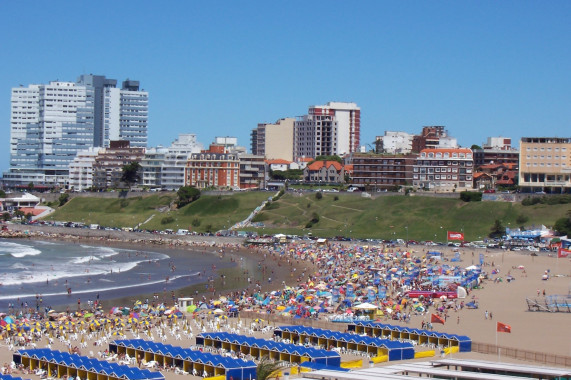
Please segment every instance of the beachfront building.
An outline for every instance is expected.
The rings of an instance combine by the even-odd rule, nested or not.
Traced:
[[[200,189],[215,188],[226,188],[239,189],[239,161],[238,154],[234,153],[228,153],[226,149],[223,145],[215,144],[211,144],[208,150],[203,150],[199,153],[193,153],[188,160],[185,173],[185,185],[195,187]]]
[[[268,175],[267,165],[263,156],[248,154],[239,154],[239,189],[264,189],[266,186]]]
[[[160,146],[146,149],[145,154],[141,161],[141,182],[142,186],[152,189],[158,189],[161,185],[162,170],[165,159],[168,152],[168,148]]]
[[[482,149],[473,149],[474,159],[474,166],[477,170],[481,165],[496,164],[514,164],[516,167],[519,163],[519,149],[512,147],[511,138],[499,137],[488,137],[487,142],[483,144]]]
[[[423,127],[420,135],[415,135],[412,144],[412,151],[418,153],[424,149],[447,148],[458,148],[457,140],[449,136],[447,131],[444,126],[426,126]]]
[[[76,155],[74,159],[69,165],[69,176],[68,189],[74,191],[78,191],[78,192],[90,189],[93,187],[93,168],[96,159],[100,152],[104,151],[104,148],[90,148],[87,150],[79,151]]]
[[[26,87],[22,86],[12,89],[10,129],[10,171],[3,173],[3,184],[9,188],[28,187],[31,182],[37,189],[68,186],[69,166],[78,152],[93,147],[101,147],[108,146],[110,140],[114,138],[132,141],[134,146],[145,147],[147,139],[147,93],[138,89],[138,81],[125,81],[121,89],[115,88],[117,81],[103,76],[83,75],[75,82],[53,81],[48,84],[33,84]]]
[[[160,182],[156,185],[168,190],[177,190],[185,184],[185,172],[188,160],[193,153],[198,153],[203,149],[203,145],[197,141],[197,137],[196,134],[180,134],[176,140],[169,146],[167,154],[165,155],[161,170]]]
[[[473,183],[473,153],[471,149],[467,148],[446,149],[440,148],[434,149],[423,149],[420,153],[413,168],[413,184],[414,188],[438,192],[459,192],[472,189]]]
[[[394,190],[399,187],[412,185],[413,175],[413,170],[418,154],[385,154],[363,153],[356,153],[349,156],[347,162],[351,163],[353,167],[353,172],[351,176],[351,182],[352,186],[374,191],[381,190]]]
[[[376,136],[375,145],[375,149],[376,153],[397,154],[406,154],[412,152],[412,145],[415,135],[404,132],[385,131],[384,136]]]
[[[571,193],[571,138],[541,137],[524,137],[520,139],[519,176],[519,186],[523,192],[567,193]]]
[[[344,165],[336,161],[316,161],[304,167],[303,178],[305,182],[317,184],[340,184],[345,183],[345,170]]]
[[[294,159],[305,157],[316,157],[322,155],[344,155],[350,153],[359,151],[360,139],[360,108],[354,103],[330,102],[322,106],[313,106],[309,107],[308,114],[297,118],[294,124]]]
[[[130,141],[111,141],[109,148],[102,149],[97,156],[93,165],[93,189],[103,190],[111,188],[123,187],[125,184],[122,183],[123,167],[134,162],[141,162],[144,156],[145,149],[140,147],[130,147]]]
[[[128,79],[122,82],[121,88],[117,88],[117,80],[98,75],[89,74],[79,76],[77,83],[93,90],[94,147],[110,147],[110,141],[126,140],[130,142],[130,147],[147,147],[148,113],[148,92],[141,90],[139,81]]]
[[[251,148],[252,154],[264,157],[269,160],[278,159],[293,161],[293,146],[294,128],[295,118],[283,118],[273,124],[267,123],[260,123],[251,133]]]

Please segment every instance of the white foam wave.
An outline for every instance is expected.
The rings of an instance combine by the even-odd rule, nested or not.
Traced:
[[[120,289],[133,288],[146,286],[159,284],[160,283],[164,283],[164,280],[160,280],[156,281],[150,281],[142,283],[130,284],[113,287],[101,288],[93,288],[73,291],[73,295],[99,292],[112,291]],[[43,297],[67,295],[67,291],[63,292],[49,293],[42,293]],[[35,297],[35,294],[23,294],[17,296],[22,299],[26,298]],[[172,281],[191,276],[187,275],[181,275],[179,276],[174,276],[169,280]],[[0,300],[14,299],[14,295],[7,295],[5,296],[0,296]]]
[[[94,264],[89,266],[88,271],[86,271],[85,266],[80,263],[74,265],[70,264],[59,270],[50,270],[46,268],[42,270],[36,268],[33,270],[25,270],[13,273],[4,273],[0,275],[0,284],[6,286],[39,283],[49,281],[57,281],[64,278],[91,277],[113,273],[124,273],[130,271],[143,261],[136,262],[122,263],[110,263]]]
[[[70,262],[73,264],[77,264],[86,263],[92,261],[100,261],[101,259],[97,257],[93,256],[85,256],[83,257],[77,257]]]
[[[27,256],[33,256],[41,254],[41,251],[32,247],[27,245],[9,242],[0,242],[0,253],[9,254],[14,257],[19,258]]]
[[[118,254],[119,252],[116,250],[112,248],[108,247],[92,246],[86,245],[80,245],[80,247],[86,249],[94,251],[93,254],[98,256],[99,257],[103,258],[113,256]]]

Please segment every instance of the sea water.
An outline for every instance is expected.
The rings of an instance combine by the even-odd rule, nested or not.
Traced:
[[[190,251],[184,254],[170,255],[168,250],[159,251],[151,249],[138,250],[69,242],[37,241],[17,239],[0,239],[0,310],[6,310],[10,303],[16,308],[26,305],[30,308],[39,308],[75,303],[80,297],[85,304],[88,300],[107,299],[147,293],[165,293],[187,286],[206,281],[213,273],[214,266],[225,267],[224,263],[220,263],[217,256]]]

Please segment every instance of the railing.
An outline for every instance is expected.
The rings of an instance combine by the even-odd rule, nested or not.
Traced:
[[[558,366],[571,367],[571,356],[559,355],[548,353],[503,346],[472,341],[472,350],[470,351],[485,354],[498,355],[498,349],[500,356],[512,358],[526,361]],[[310,319],[294,319],[290,317],[270,314],[260,313],[252,311],[241,311],[240,318],[252,319],[260,318],[277,325],[300,325],[330,330],[347,331],[347,324],[336,323],[322,320]]]
[[[486,354],[497,355],[501,357],[507,357],[525,361],[531,361],[548,365],[554,365],[567,367],[571,367],[571,356],[566,356],[528,350],[517,348],[501,346],[497,346],[492,344],[472,342],[472,352],[476,352]]]

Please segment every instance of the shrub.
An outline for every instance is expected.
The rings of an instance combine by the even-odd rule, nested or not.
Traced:
[[[120,207],[123,208],[128,207],[130,202],[129,201],[128,199],[122,199],[120,202]]]
[[[59,206],[63,206],[64,204],[68,202],[69,198],[69,194],[67,193],[63,193],[65,194],[61,194],[58,200],[59,202]]]
[[[525,206],[531,206],[540,203],[540,198],[536,197],[532,197],[534,198],[528,196],[528,197],[523,200],[522,201],[522,205]]]
[[[191,225],[194,227],[199,227],[201,223],[200,219],[196,218],[192,220]]]
[[[481,201],[482,199],[482,193],[478,192],[474,192],[464,191],[460,193],[460,199],[465,202],[474,202]]]
[[[333,197],[335,198],[332,200],[337,201],[339,200],[339,198],[337,195]]]
[[[174,217],[170,216],[165,216],[167,217],[162,218],[160,223],[163,225],[164,225],[174,222]]]
[[[323,194],[321,192],[317,192],[315,195],[315,197],[318,201],[319,200],[323,198]]]

